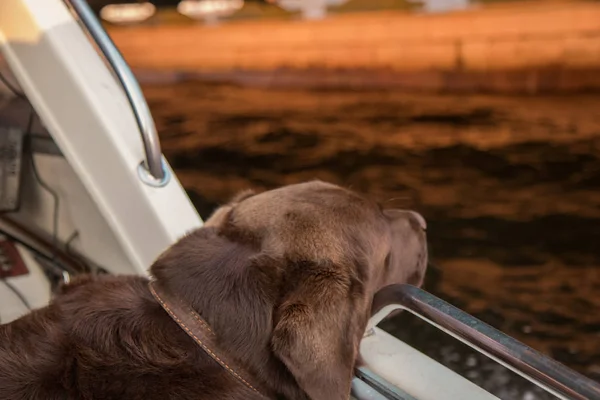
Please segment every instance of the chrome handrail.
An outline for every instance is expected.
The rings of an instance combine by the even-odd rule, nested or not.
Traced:
[[[350,400],[389,400],[388,398],[357,377],[353,377],[351,384],[351,393]]]
[[[155,124],[138,82],[125,60],[104,29],[96,16],[88,4],[86,0],[64,0],[69,4],[96,44],[121,84],[133,111],[143,142],[145,154],[144,166],[146,171],[152,179],[143,179],[144,182],[157,186],[163,186],[169,178],[163,163],[161,148]]]
[[[394,385],[364,366],[360,366],[355,369],[355,376],[352,381],[352,389],[351,393],[359,400],[378,400],[382,399],[389,400],[416,400],[415,398]]]
[[[562,399],[591,400],[600,400],[600,384],[568,368],[562,364],[529,347],[431,294],[412,285],[391,285],[379,291],[375,296],[372,309],[372,317],[367,328],[368,333],[391,312],[397,309],[404,309],[444,331],[469,346],[493,359],[531,382]]]

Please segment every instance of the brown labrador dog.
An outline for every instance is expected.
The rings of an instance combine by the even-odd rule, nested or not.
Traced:
[[[152,276],[165,290],[184,302],[207,322],[219,345],[235,363],[247,373],[262,398],[332,400],[348,398],[360,340],[364,332],[373,296],[379,288],[395,283],[421,285],[427,262],[425,223],[421,216],[410,211],[386,210],[353,192],[331,184],[315,181],[256,194],[247,191],[217,210],[202,228],[181,239],[159,257],[151,268]],[[149,290],[147,277],[97,276],[83,278],[65,286],[48,307],[36,311],[0,328],[0,399],[145,399],[249,399],[236,375],[219,363],[170,317]]]

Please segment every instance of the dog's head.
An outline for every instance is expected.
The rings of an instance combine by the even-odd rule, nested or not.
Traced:
[[[378,204],[340,187],[318,181],[314,181],[256,194],[247,191],[217,210],[201,229],[184,238],[161,256],[152,268],[153,275],[174,292],[188,299],[196,310],[208,320],[226,348],[258,376],[268,373],[263,379],[278,381],[273,389],[277,392],[285,391],[285,381],[291,379],[312,399],[347,399],[359,343],[364,331],[375,291],[394,282],[421,285],[427,262],[425,223],[422,217],[414,212],[399,210],[383,210]],[[284,364],[284,373],[271,367]],[[287,398],[302,398],[287,392]]]

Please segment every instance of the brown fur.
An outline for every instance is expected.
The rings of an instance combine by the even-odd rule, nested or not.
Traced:
[[[389,284],[407,282],[420,285],[425,271],[426,251],[424,228],[414,214],[397,210],[383,212],[378,205],[352,192],[333,185],[316,181],[287,187],[259,194],[245,193],[215,212],[203,227],[180,240],[160,256],[150,270],[165,289],[186,300],[211,326],[217,335],[219,343],[238,364],[243,366],[271,398],[332,400],[347,399],[359,343],[364,331],[375,291]],[[36,311],[0,328],[0,399],[18,400],[23,399],[243,399],[238,383],[189,338],[152,297],[145,277],[97,276],[80,278],[62,290],[48,307]]]

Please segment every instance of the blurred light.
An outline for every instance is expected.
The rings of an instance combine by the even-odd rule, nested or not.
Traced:
[[[301,12],[304,18],[309,19],[320,19],[326,16],[328,6],[329,7],[341,6],[349,0],[277,0],[276,2],[278,6],[287,11],[292,12]]]
[[[104,6],[100,11],[101,18],[112,23],[125,23],[140,22],[149,18],[154,15],[156,8],[153,4],[148,2],[144,3],[114,4]]]
[[[328,7],[336,6],[340,6],[348,2],[348,0],[286,0],[273,0],[269,2],[275,2],[281,7],[285,9],[294,10],[298,10],[305,6],[310,5],[320,5]]]
[[[191,18],[221,17],[229,15],[242,8],[244,3],[244,0],[182,0],[177,7],[178,12]]]
[[[434,13],[441,13],[459,10],[463,10],[469,8],[470,4],[470,0],[407,0],[411,3],[417,4],[421,4],[423,12]]]

